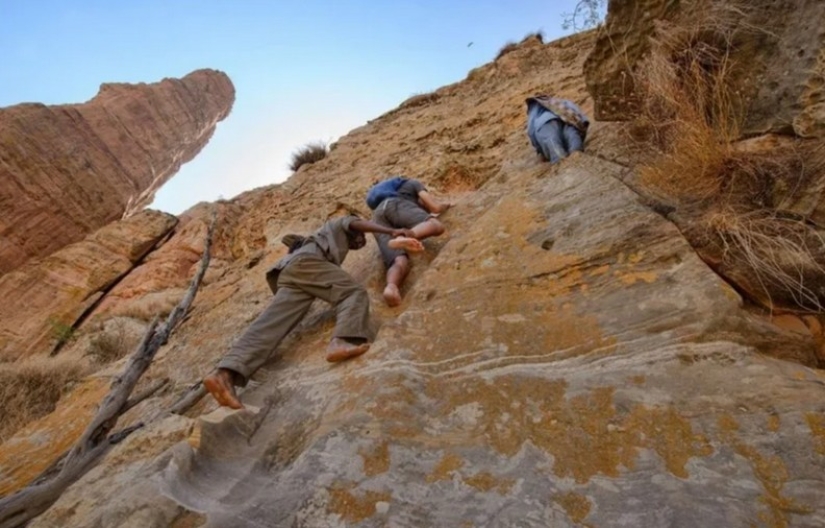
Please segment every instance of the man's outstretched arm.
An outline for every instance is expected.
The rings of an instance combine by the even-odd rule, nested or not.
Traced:
[[[383,226],[371,221],[358,219],[351,222],[349,228],[364,233],[375,233],[386,234],[395,237],[414,237],[413,231],[409,229],[396,229]]]

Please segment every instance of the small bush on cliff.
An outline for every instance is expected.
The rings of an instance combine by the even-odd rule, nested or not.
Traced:
[[[544,35],[543,31],[539,30],[528,34],[519,42],[509,41],[505,43],[496,55],[495,60],[499,59],[505,55],[519,48],[523,44],[532,39],[537,39],[540,43],[544,43]]]
[[[49,322],[51,329],[51,334],[56,342],[56,346],[60,347],[71,340],[74,336],[74,327],[54,318],[50,318]]]
[[[511,41],[507,41],[500,49],[495,58],[497,60],[509,53],[516,50],[518,47],[518,43]]]
[[[291,161],[289,167],[293,172],[297,171],[302,166],[306,164],[311,164],[324,159],[329,152],[329,149],[327,144],[321,141],[309,143],[301,147],[292,154]]]
[[[166,317],[178,303],[183,294],[181,290],[173,289],[160,292],[154,292],[128,301],[112,309],[108,314],[113,317],[119,316],[132,318],[144,322],[150,322],[156,315],[162,319]]]
[[[36,357],[16,363],[0,364],[0,417],[0,442],[5,441],[18,430],[30,422],[53,411],[65,387],[70,383],[78,380],[87,374],[87,366],[82,362],[74,358],[46,357]]]

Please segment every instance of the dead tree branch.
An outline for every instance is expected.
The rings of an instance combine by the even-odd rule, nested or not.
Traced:
[[[200,381],[193,385],[174,403],[170,407],[167,412],[182,415],[197,403],[206,394],[206,390]]]
[[[60,469],[53,478],[30,485],[14,494],[0,500],[0,528],[15,528],[23,526],[49,508],[71,484],[75,482],[98,463],[113,445],[123,440],[133,431],[143,426],[143,422],[112,433],[120,416],[134,405],[160,388],[162,384],[151,388],[130,400],[130,396],[140,378],[150,365],[160,347],[166,343],[172,331],[182,319],[191,306],[209,263],[212,238],[217,216],[213,213],[207,232],[204,250],[199,269],[193,278],[184,297],[169,315],[165,322],[159,325],[157,316],[152,322],[142,340],[125,367],[123,374],[114,380],[108,393],[87,428],[62,461]]]

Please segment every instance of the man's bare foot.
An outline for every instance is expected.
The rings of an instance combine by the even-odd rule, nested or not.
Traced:
[[[412,253],[424,251],[424,246],[419,240],[409,237],[397,237],[392,239],[388,242],[388,246],[392,249],[402,249]]]
[[[401,303],[402,299],[398,286],[391,284],[387,284],[383,292],[383,296],[385,301],[388,306],[393,307],[397,306]]]
[[[340,338],[333,338],[327,349],[326,361],[331,362],[339,362],[356,357],[366,352],[369,348],[370,344],[366,342],[361,344],[354,344]]]
[[[238,398],[235,391],[232,372],[226,369],[220,369],[215,373],[204,378],[203,383],[206,389],[221,406],[225,406],[234,409],[243,409],[244,407]]]

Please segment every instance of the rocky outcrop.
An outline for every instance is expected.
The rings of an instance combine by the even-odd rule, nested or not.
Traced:
[[[652,48],[675,32],[685,32],[684,50],[673,50],[673,58],[679,61],[679,53],[704,46],[726,46],[729,51],[727,68],[732,91],[743,100],[744,136],[771,132],[792,133],[805,137],[824,137],[825,127],[825,42],[825,4],[816,1],[768,0],[741,2],[726,0],[610,0],[607,21],[585,66],[588,89],[594,97],[595,117],[600,120],[627,120],[633,118],[642,95],[635,78]]]
[[[823,386],[818,372],[759,353],[789,354],[799,360],[811,352],[810,338],[780,329],[741,310],[741,298],[702,263],[672,224],[644,207],[616,177],[624,168],[584,155],[552,170],[537,162],[505,171],[507,182],[490,182],[443,217],[452,234],[418,279],[398,314],[377,308],[384,323],[369,354],[331,370],[320,352],[332,329],[320,310],[282,348],[282,357],[264,369],[244,397],[250,411],[206,415],[188,442],[176,443],[189,424],[161,421],[116,451],[106,463],[82,479],[32,526],[172,526],[181,517],[209,526],[451,525],[514,525],[529,518],[528,526],[610,525],[619,517],[639,526],[668,526],[690,518],[710,527],[766,519],[766,523],[815,525],[823,521],[825,481],[822,477]],[[179,371],[194,360],[193,351],[222,353],[207,344],[222,333],[217,325],[250,301],[241,290],[210,310],[199,310],[162,360]],[[377,254],[356,253],[346,267],[359,279],[371,283]]]
[[[592,110],[579,70],[594,36],[587,34],[545,45],[529,41],[456,83],[402,106],[342,138],[326,158],[297,173],[284,184],[256,190],[215,206],[225,223],[217,260],[185,321],[159,353],[147,376],[170,379],[164,390],[129,411],[118,428],[143,420],[148,425],[119,445],[31,526],[39,527],[120,526],[651,526],[821,525],[825,520],[825,384],[816,365],[824,343],[817,319],[779,321],[748,310],[739,294],[703,262],[674,224],[648,208],[625,183],[631,168],[602,159],[598,148],[551,166],[538,160],[524,133],[524,97],[542,90],[573,99]],[[262,271],[287,251],[278,241],[287,232],[307,233],[331,215],[349,211],[369,214],[363,197],[373,180],[395,172],[417,177],[458,204],[441,217],[449,230],[415,258],[401,307],[387,308],[380,300],[384,273],[374,242],[350,254],[344,266],[370,293],[376,335],[370,352],[332,368],[322,357],[335,317],[325,304],[316,304],[241,395],[249,410],[227,413],[207,398],[189,413],[196,421],[164,415],[163,410],[206,373],[272,297]],[[144,260],[146,286],[125,279],[99,307],[100,318],[143,296],[179,289],[202,230],[207,207],[197,206],[165,246]],[[61,453],[43,448],[42,437],[65,446],[76,433],[45,418],[0,447],[0,470],[6,490],[16,489]],[[57,412],[89,414],[81,391],[119,372],[116,364],[63,398]],[[595,123],[591,135],[605,130]]]
[[[224,73],[211,70],[197,70],[180,79],[166,79],[154,84],[104,84],[94,98],[84,104],[52,106],[25,104],[0,109],[0,209],[0,275],[16,268],[31,258],[46,256],[110,222],[139,210],[151,202],[156,191],[207,144],[218,122],[228,115],[234,101],[234,86]]]
[[[78,319],[119,279],[128,273],[178,222],[173,215],[150,210],[145,210],[125,220],[113,223],[77,242],[58,251],[46,258],[26,265],[0,277],[0,298],[6,299],[0,306],[0,361],[9,361],[40,352],[48,352],[69,338]]]

